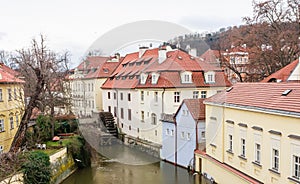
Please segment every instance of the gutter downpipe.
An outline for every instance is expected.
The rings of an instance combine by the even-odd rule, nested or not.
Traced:
[[[177,163],[177,126],[176,117],[175,116],[173,117],[175,128],[175,134],[174,132],[175,136],[174,134],[175,138],[175,160],[174,164],[176,167]]]

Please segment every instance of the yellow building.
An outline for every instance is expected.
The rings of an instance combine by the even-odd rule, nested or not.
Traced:
[[[207,174],[208,178],[213,178],[216,182],[221,184],[236,183],[276,183],[280,184],[285,183],[300,183],[300,83],[241,83],[235,85],[231,88],[210,98],[205,101],[206,107],[206,152],[195,151],[196,171]]]
[[[0,154],[9,151],[10,146],[17,131],[22,117],[24,107],[23,90],[22,85],[24,82],[16,77],[17,73],[8,67],[0,63]]]

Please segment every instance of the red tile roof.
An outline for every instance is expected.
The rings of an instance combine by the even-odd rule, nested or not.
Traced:
[[[111,57],[94,56],[90,56],[78,66],[77,69],[80,70],[84,71],[86,74],[84,78],[88,79],[95,78],[106,78],[110,76],[115,70],[121,62],[116,62],[110,61]]]
[[[282,82],[286,82],[298,64],[300,64],[299,59],[298,59],[294,61],[289,64],[276,72],[270,75],[261,81],[262,82],[277,82],[275,81],[280,80]]]
[[[19,73],[13,70],[7,66],[1,63],[0,64],[0,83],[22,83],[26,82],[18,78],[18,75]]]
[[[186,104],[187,107],[189,111],[194,119],[194,120],[198,121],[196,120],[205,120],[205,105],[203,103],[204,99],[184,99],[182,103]]]
[[[211,63],[216,63],[219,61],[217,60],[221,58],[220,55],[220,51],[216,50],[214,50],[208,49],[207,51],[203,53],[200,57],[201,58],[206,62]]]
[[[115,71],[112,75],[110,80],[108,80],[103,84],[102,88],[106,89],[113,88],[139,88],[162,87],[166,88],[183,87],[218,86],[229,86],[231,85],[220,68],[211,65],[198,59],[191,56],[183,51],[177,50],[167,52],[167,58],[163,63],[159,64],[158,61],[158,48],[150,49],[145,52],[141,58],[138,58],[138,54],[137,52],[126,55],[122,62]],[[138,77],[141,72],[145,73],[156,72],[160,74],[157,84],[151,84],[150,79],[149,75],[146,84],[140,84]],[[193,74],[193,84],[182,84],[180,80],[180,71],[191,71]],[[203,71],[216,71],[216,83],[212,84],[205,84]]]
[[[300,115],[300,85],[297,83],[237,83],[229,90],[219,93],[205,100],[205,104],[208,103],[215,103],[224,105],[250,109],[257,109],[270,112],[278,112],[288,114],[295,114]],[[286,90],[292,90],[286,96],[282,95]]]

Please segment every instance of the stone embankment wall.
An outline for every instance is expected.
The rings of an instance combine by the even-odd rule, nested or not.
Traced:
[[[62,148],[60,151],[50,156],[50,161],[51,165],[52,175],[51,183],[54,184],[58,184],[60,183],[69,176],[77,169],[73,159],[71,155],[69,154],[67,154],[67,148]]]

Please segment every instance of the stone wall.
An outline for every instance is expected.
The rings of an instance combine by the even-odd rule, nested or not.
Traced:
[[[51,183],[54,184],[58,184],[60,183],[74,172],[77,168],[71,155],[67,153],[67,148],[62,148],[60,151],[50,156],[50,160],[52,173]]]

